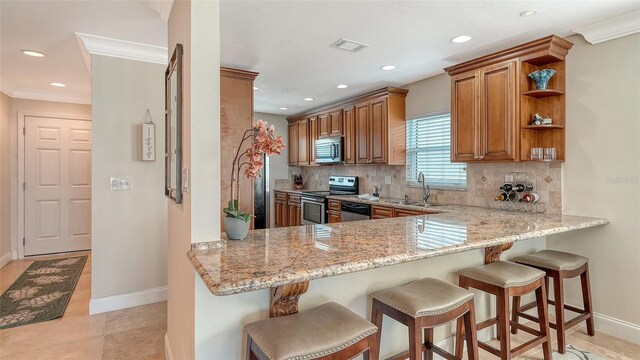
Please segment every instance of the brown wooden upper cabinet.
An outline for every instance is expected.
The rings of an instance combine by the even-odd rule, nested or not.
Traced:
[[[309,141],[309,164],[312,165],[316,164],[315,151],[315,141],[319,138],[318,133],[318,116],[312,116],[314,117],[309,117],[308,121]]]
[[[512,60],[452,76],[452,160],[456,162],[487,161],[515,160],[517,155],[515,146],[516,140],[517,117],[515,112],[516,102],[516,61]]]
[[[342,108],[329,113],[329,119],[328,121],[330,125],[330,136],[338,136],[343,135],[343,112]]]
[[[352,106],[344,109],[343,116],[344,147],[344,159],[345,163],[350,164],[356,164],[355,151],[355,145],[356,141],[355,136],[355,108]]]
[[[298,123],[290,123],[288,126],[288,147],[289,161],[289,165],[298,165],[298,139],[299,141]]]
[[[289,151],[298,154],[298,158],[294,158],[290,154],[290,165],[315,165],[315,159],[313,155],[316,139],[331,136],[344,136],[344,161],[348,164],[378,164],[401,165],[405,163],[406,150],[405,121],[405,99],[408,91],[403,89],[387,87],[312,112],[298,115],[287,119],[290,123],[290,146]],[[308,119],[308,126],[305,131],[300,128],[292,131],[291,124],[306,121],[302,119]],[[303,157],[300,149],[304,142],[308,147],[308,153]],[[296,136],[298,140],[292,141],[291,136]],[[301,139],[306,132],[307,140]]]
[[[446,68],[451,77],[451,157],[453,162],[466,162],[489,161],[495,162],[524,161],[531,161],[529,156],[531,147],[555,147],[558,155],[558,161],[564,161],[565,135],[565,57],[573,44],[563,39],[553,35],[525,44]],[[545,68],[550,68],[558,71],[550,83],[555,89],[532,91],[536,86],[528,77],[529,72]],[[530,122],[535,113],[552,114],[553,126],[531,126]]]

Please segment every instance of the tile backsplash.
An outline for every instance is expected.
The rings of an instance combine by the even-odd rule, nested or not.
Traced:
[[[490,207],[499,187],[504,181],[504,176],[513,172],[525,172],[534,186],[534,190],[541,196],[541,202],[548,204],[548,213],[562,213],[562,205],[561,187],[562,181],[562,171],[560,163],[526,163],[488,163],[484,164],[474,163],[467,164],[467,191],[432,189],[432,197],[430,201],[435,201],[440,203]],[[379,186],[381,197],[403,198],[405,194],[415,201],[421,200],[422,194],[421,188],[410,187],[406,185],[406,166],[368,165],[334,165],[332,166],[300,167],[289,167],[289,178],[292,179],[293,174],[302,174],[305,188],[315,190],[327,189],[329,175],[336,175],[359,176],[360,185],[360,193],[372,193],[374,186]],[[390,177],[392,184],[385,184],[385,177]],[[279,183],[284,186],[284,181]]]

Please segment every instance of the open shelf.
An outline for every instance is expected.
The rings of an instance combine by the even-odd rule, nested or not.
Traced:
[[[559,90],[550,89],[547,89],[543,90],[533,90],[522,92],[522,95],[531,97],[536,98],[542,98],[551,96],[564,95],[564,92]]]
[[[536,130],[541,130],[558,129],[562,129],[565,127],[562,125],[526,125],[521,127],[523,128],[521,129]]]

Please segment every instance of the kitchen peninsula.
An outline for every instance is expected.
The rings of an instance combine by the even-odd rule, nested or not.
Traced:
[[[304,309],[308,299],[301,295],[309,290],[309,302],[315,305],[328,301],[338,301],[364,316],[368,313],[368,293],[376,289],[417,279],[422,276],[449,277],[454,283],[456,270],[469,264],[496,261],[503,250],[509,249],[515,242],[514,253],[530,252],[545,247],[545,236],[608,224],[606,219],[562,215],[509,213],[504,211],[464,206],[443,206],[440,213],[419,216],[251,231],[246,239],[237,241],[198,243],[187,253],[202,281],[196,285],[197,293],[211,292],[206,311],[217,322],[216,332],[227,334],[223,344],[212,341],[205,346],[216,354],[213,358],[241,358],[243,337],[242,326],[248,322],[269,316],[279,316],[297,312],[299,299]],[[403,351],[403,342],[388,336],[383,342],[381,355]],[[453,263],[440,260],[449,256],[458,256]],[[394,324],[385,324],[385,331],[401,331],[392,328]],[[472,250],[487,249],[484,258]],[[488,306],[481,299],[479,309]]]

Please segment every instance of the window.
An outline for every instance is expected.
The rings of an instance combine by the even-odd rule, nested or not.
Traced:
[[[423,172],[427,184],[433,188],[464,190],[467,184],[466,173],[466,163],[450,163],[451,135],[451,123],[450,114],[445,114],[409,120],[407,122],[407,185],[412,186],[422,186],[417,181],[418,173]]]

